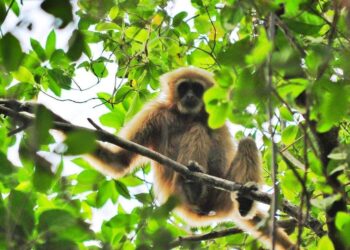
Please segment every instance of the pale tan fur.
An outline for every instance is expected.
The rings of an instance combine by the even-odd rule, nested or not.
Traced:
[[[203,108],[196,114],[184,114],[178,107],[176,103],[180,101],[177,92],[177,85],[184,80],[194,81],[200,84],[206,89],[214,85],[215,81],[212,74],[204,70],[192,67],[186,67],[169,72],[161,77],[162,91],[166,97],[161,97],[151,102],[128,123],[121,133],[123,137],[150,148],[171,158],[185,165],[189,164],[190,160],[196,161],[203,167],[202,171],[208,174],[234,181],[240,183],[255,182],[259,186],[262,182],[261,158],[255,144],[251,139],[243,139],[236,150],[227,125],[215,130],[207,127],[207,115]],[[228,192],[218,190],[198,182],[191,182],[167,166],[163,166],[156,162],[151,162],[154,169],[154,188],[157,199],[161,202],[165,202],[171,195],[175,195],[181,201],[175,211],[183,216],[188,223],[195,226],[206,225],[211,223],[232,220],[239,226],[269,246],[271,245],[270,232],[269,228],[258,228],[266,216],[255,210],[255,204],[246,216],[242,217],[238,209],[240,205],[236,198],[236,192],[232,195]],[[88,158],[98,164],[104,173],[108,173],[117,178],[128,173],[138,157],[134,154],[117,147],[110,149],[101,144],[96,152]],[[277,249],[290,249],[294,246],[282,230],[278,228],[277,241]],[[194,190],[190,190],[193,185]]]

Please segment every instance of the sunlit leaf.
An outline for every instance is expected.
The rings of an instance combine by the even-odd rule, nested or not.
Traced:
[[[317,246],[317,250],[333,250],[335,249],[332,242],[327,235],[325,236],[323,236],[319,241]]]
[[[40,59],[41,61],[45,61],[46,59],[46,55],[45,51],[41,45],[38,41],[32,38],[30,39],[31,45],[33,49]]]
[[[47,38],[45,47],[45,51],[48,57],[50,57],[55,50],[56,46],[56,34],[54,30],[52,30],[49,34]]]

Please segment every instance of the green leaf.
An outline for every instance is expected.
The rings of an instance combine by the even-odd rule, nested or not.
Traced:
[[[336,216],[336,219],[335,224],[337,228],[339,231],[343,231],[345,228],[350,226],[350,215],[348,213],[344,212],[338,212]]]
[[[293,143],[295,140],[298,133],[298,127],[295,125],[289,125],[289,126],[285,128],[282,132],[282,141],[285,145],[289,145]]]
[[[72,6],[69,0],[51,1],[53,0],[46,0],[41,4],[41,8],[48,13],[60,19],[62,22],[59,26],[59,28],[65,28],[73,19]]]
[[[181,11],[183,12],[180,12],[174,16],[172,24],[175,28],[176,27],[182,22],[185,17],[187,17],[188,13],[185,11]]]
[[[39,217],[38,229],[39,233],[44,235],[49,234],[51,239],[66,239],[81,242],[90,238],[91,232],[89,229],[89,225],[82,221],[76,218],[71,214],[67,211],[59,209],[51,209],[53,210],[48,210],[41,213]]]
[[[281,106],[279,109],[280,114],[282,119],[286,120],[287,121],[294,121],[294,120],[293,116],[289,110],[286,106]]]
[[[215,79],[217,83],[218,83],[220,87],[226,88],[233,85],[235,76],[234,76],[232,71],[230,68],[226,67],[222,67],[221,70],[215,72]]]
[[[94,61],[92,64],[92,68],[93,72],[96,76],[100,78],[104,78],[108,76],[108,71],[103,61]]]
[[[212,110],[209,114],[209,118],[208,123],[210,127],[214,129],[219,128],[224,125],[226,120],[228,116],[229,110],[229,104],[227,103],[221,103],[217,105],[216,105],[215,109]]]
[[[117,24],[110,22],[101,22],[103,23],[98,23],[96,26],[96,31],[100,31],[113,30],[121,30],[120,26],[117,25]]]
[[[46,59],[46,55],[45,51],[41,45],[38,41],[32,38],[30,39],[31,45],[33,49],[40,59],[41,61],[45,61]]]
[[[223,48],[223,49],[218,55],[218,61],[221,63],[229,66],[230,65],[234,66],[239,65],[244,65],[245,61],[245,56],[250,53],[249,52],[251,49],[251,45],[249,37],[247,37],[238,41]]]
[[[0,3],[0,25],[3,23],[6,17],[6,7],[4,2],[2,0]]]
[[[4,175],[5,176],[10,174],[14,172],[15,170],[15,168],[13,164],[9,161],[4,153],[0,152],[0,175]]]
[[[138,193],[140,194],[136,194],[135,197],[137,200],[145,205],[147,204],[151,204],[153,200],[151,195],[148,193]]]
[[[298,193],[301,192],[302,189],[300,183],[291,170],[286,170],[284,174],[285,175],[281,177],[281,187],[286,199],[290,200],[294,200],[297,196]],[[301,172],[298,173],[301,174]]]
[[[343,212],[342,213],[341,211],[336,214],[335,223],[337,230],[340,232],[341,238],[347,247],[350,247],[350,217],[349,213]]]
[[[206,34],[210,31],[211,27],[212,27],[209,19],[207,15],[200,15],[194,19],[194,25],[198,32],[202,34]]]
[[[51,187],[53,183],[55,180],[55,176],[50,169],[51,165],[50,163],[46,161],[41,160],[35,162],[35,170],[32,181],[33,181],[33,185],[36,190],[40,192],[46,193]]]
[[[220,127],[224,124],[229,113],[229,105],[226,100],[227,96],[227,90],[224,89],[219,87],[212,87],[204,93],[204,97],[203,97],[205,104],[206,111],[209,113],[209,118],[208,123],[210,127],[215,129]]]
[[[128,199],[132,198],[131,197],[129,192],[126,186],[121,182],[116,180],[117,181],[114,181],[116,189],[117,190],[119,194]]]
[[[96,149],[96,135],[93,133],[88,131],[80,130],[76,130],[78,131],[74,131],[67,134],[67,137],[64,143],[68,147],[66,152],[64,153],[70,155],[75,155],[87,153],[92,152]]]
[[[234,29],[244,16],[244,12],[242,8],[238,5],[240,4],[237,4],[233,6],[225,5],[221,12],[220,19],[221,19],[221,23],[225,29],[230,30]]]
[[[294,99],[296,98],[305,90],[309,83],[307,79],[301,78],[293,78],[295,79],[290,79],[287,84],[282,85],[277,88],[279,94],[284,98],[290,97],[290,98]]]
[[[320,94],[322,101],[319,107],[319,111],[321,118],[317,126],[317,130],[320,132],[324,132],[328,131],[331,127],[342,120],[348,110],[349,104],[348,97],[350,93],[350,88],[345,86],[341,83],[335,83],[329,86],[332,88],[328,91],[323,91],[321,90]],[[336,109],[333,107],[337,107]]]
[[[100,187],[99,187],[96,198],[96,207],[99,208],[103,206],[107,201],[109,199],[110,199],[114,202],[116,202],[117,199],[119,194],[118,193],[115,186],[114,181],[104,181]]]
[[[317,76],[318,70],[320,66],[324,63],[326,59],[330,54],[329,48],[325,46],[313,46],[308,52],[308,53],[305,59],[305,63],[307,67],[309,72],[314,76]]]
[[[89,162],[88,162],[83,158],[80,157],[73,159],[72,162],[82,168],[87,169],[91,169],[92,167]]]
[[[119,88],[114,97],[114,102],[117,103],[122,102],[128,95],[130,93],[134,91],[135,91],[131,86],[127,85],[123,85],[123,86]]]
[[[25,82],[29,83],[34,84],[35,82],[34,78],[32,74],[26,67],[22,66],[20,66],[17,71],[12,73],[13,77],[17,80],[21,82]]]
[[[140,93],[135,93],[133,99],[132,97],[131,105],[129,107],[127,112],[125,116],[125,122],[129,121],[134,115],[140,111],[142,106],[144,102],[142,100]]]
[[[204,51],[210,51],[206,48],[204,50],[198,49],[196,49],[187,57],[189,64],[200,67],[205,68],[215,64],[216,63],[213,57],[209,54],[205,52]]]
[[[266,32],[264,28],[260,28],[259,32],[260,34],[255,45],[250,54],[246,56],[246,62],[250,64],[258,65],[262,63],[266,59],[273,47],[272,43],[269,40],[267,36]]]
[[[100,181],[105,179],[102,174],[101,174],[97,171],[93,169],[87,169],[83,171],[77,176],[77,181],[82,184],[90,184],[99,183]]]
[[[11,193],[9,194],[8,201],[8,211],[10,215],[10,222],[14,223],[14,225],[20,225],[22,226],[25,233],[25,234],[29,236],[34,228],[34,203],[32,197],[29,193],[26,193],[14,190],[11,190]]]
[[[288,26],[292,30],[297,33],[305,35],[314,35],[318,33],[322,27],[321,25],[312,25],[297,21],[290,19],[285,21]]]
[[[142,29],[133,26],[126,29],[125,32],[126,37],[127,37],[134,40],[141,42],[145,42],[147,40],[148,36],[148,32],[146,29]]]
[[[55,51],[56,47],[56,35],[55,30],[52,30],[49,34],[47,38],[45,47],[45,51],[48,57],[50,58],[53,52]]]
[[[47,144],[49,143],[51,138],[49,133],[49,129],[52,127],[53,123],[53,119],[51,111],[48,110],[45,106],[41,105],[39,106],[38,106],[35,112],[36,116],[34,117],[36,117],[34,125],[35,136],[34,137],[38,144],[39,145],[43,144]]]
[[[125,116],[126,115],[122,113],[117,111],[113,111],[100,116],[100,118],[99,119],[102,125],[118,129],[120,129],[124,123]]]
[[[65,74],[65,72],[60,69],[52,69],[48,70],[49,77],[51,81],[53,81],[61,88],[69,90],[71,88],[71,84],[72,80],[70,77]]]
[[[54,51],[50,58],[50,63],[53,68],[64,69],[68,68],[70,61],[66,54],[62,49],[59,49]]]
[[[97,95],[103,105],[111,111],[115,109],[114,108],[110,102],[111,100],[111,95],[108,93],[104,92],[101,92],[97,93]]]
[[[13,71],[17,70],[24,56],[19,42],[15,36],[14,37],[11,33],[7,33],[0,39],[0,70],[2,67],[1,65],[3,65],[6,71]]]
[[[119,12],[119,8],[118,6],[114,6],[110,9],[109,14],[109,16],[112,21],[114,19],[118,16]]]
[[[335,160],[346,160],[348,155],[347,152],[332,152],[332,153],[328,155],[328,158]]]
[[[123,183],[124,184],[129,187],[133,187],[141,185],[144,183],[141,179],[134,177],[136,176],[130,175],[126,175],[128,176],[122,177],[124,178],[117,180]]]
[[[308,154],[309,164],[312,171],[319,176],[323,176],[323,169],[322,164],[319,158],[315,156],[315,154],[314,153],[310,151]]]
[[[332,242],[327,235],[323,236],[319,241],[317,246],[317,250],[335,250],[335,249]]]
[[[38,90],[34,88],[35,87],[31,84],[26,82],[20,82],[16,84],[7,89],[6,94],[6,98],[23,99],[30,100],[34,98],[38,94]]]
[[[69,40],[69,48],[67,54],[69,58],[73,61],[74,61],[78,60],[81,56],[83,52],[84,48],[84,44],[85,42],[83,33],[79,30],[75,30]]]

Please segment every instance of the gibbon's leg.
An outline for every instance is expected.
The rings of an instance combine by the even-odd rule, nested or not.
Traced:
[[[238,147],[237,151],[230,168],[229,175],[229,179],[235,182],[243,184],[257,190],[260,183],[262,183],[262,174],[261,157],[256,145],[254,141],[250,138],[245,138],[240,141]],[[232,198],[238,201],[239,210],[240,216],[247,216],[252,209],[254,201],[243,197],[238,193],[236,194],[234,193]]]
[[[208,156],[211,142],[207,130],[202,124],[197,124],[193,126],[185,133],[180,141],[180,144],[177,161],[182,164],[187,165],[190,170],[199,172],[208,173]],[[194,180],[178,175],[179,180],[186,200],[191,204],[196,205],[200,208],[200,201],[203,201],[207,193],[207,186],[203,183],[199,181]]]
[[[233,160],[229,174],[230,180],[258,189],[258,185],[262,183],[262,170],[260,154],[254,141],[248,137],[240,141],[238,147],[236,155]],[[234,221],[244,230],[251,233],[256,238],[262,241],[271,248],[272,244],[271,234],[272,230],[271,226],[264,222],[268,216],[262,212],[254,209],[254,201],[243,197],[238,192],[237,194],[233,193],[231,197],[234,203],[238,203],[238,209],[240,216],[234,216]],[[296,249],[294,244],[290,240],[287,234],[281,229],[277,227],[275,238],[275,249],[280,250],[289,250]]]

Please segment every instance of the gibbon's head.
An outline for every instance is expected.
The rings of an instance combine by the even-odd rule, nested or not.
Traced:
[[[187,114],[197,114],[203,110],[203,102],[202,98],[205,90],[214,85],[215,81],[212,73],[202,69],[193,67],[183,67],[162,75],[160,79],[162,86],[163,91],[166,95],[166,99],[170,105],[176,105],[176,106],[180,113]]]

